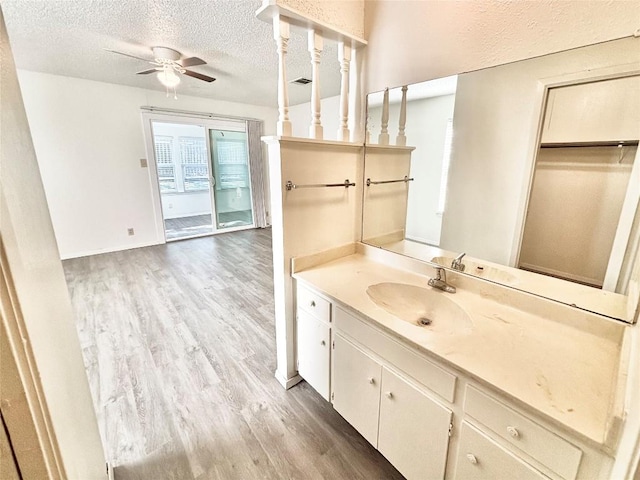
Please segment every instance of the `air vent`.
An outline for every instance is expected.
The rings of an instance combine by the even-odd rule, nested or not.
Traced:
[[[290,83],[294,84],[305,85],[313,82],[311,81],[313,80],[304,77],[300,77],[290,81]]]

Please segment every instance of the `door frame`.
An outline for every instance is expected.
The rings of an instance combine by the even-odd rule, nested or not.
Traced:
[[[542,136],[544,118],[549,90],[553,88],[568,86],[640,75],[640,63],[633,63],[598,69],[581,71],[538,80],[537,87],[537,98],[532,119],[529,152],[525,162],[520,201],[517,215],[509,264],[516,268],[519,263],[525,224],[533,181],[534,171]],[[623,248],[622,241],[618,240],[614,247],[619,249]]]
[[[153,138],[153,122],[181,124],[200,126],[204,128],[208,155],[208,166],[210,185],[210,193],[212,209],[212,233],[196,235],[184,238],[194,238],[248,229],[255,228],[255,213],[253,217],[253,225],[226,228],[222,230],[218,229],[215,217],[216,211],[213,176],[212,152],[209,134],[210,129],[218,130],[241,131],[246,132],[246,120],[240,119],[219,117],[211,118],[202,118],[194,114],[190,115],[186,114],[182,115],[174,112],[167,112],[149,111],[142,109],[141,114],[150,186],[155,229],[158,243],[167,243],[161,197]],[[249,175],[251,173],[249,165]]]

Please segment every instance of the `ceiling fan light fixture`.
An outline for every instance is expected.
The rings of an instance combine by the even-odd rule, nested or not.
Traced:
[[[170,68],[165,68],[160,71],[157,75],[158,80],[167,88],[174,88],[180,83],[180,79],[178,75]]]

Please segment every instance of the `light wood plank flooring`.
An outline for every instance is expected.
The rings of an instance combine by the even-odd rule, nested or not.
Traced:
[[[305,382],[285,392],[275,379],[275,345],[270,230],[250,230],[65,261],[64,266],[76,314],[78,331],[103,441],[117,480],[142,479],[398,479],[402,476]]]

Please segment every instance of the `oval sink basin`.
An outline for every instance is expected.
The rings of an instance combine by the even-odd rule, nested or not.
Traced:
[[[463,258],[462,262],[465,266],[464,274],[465,273],[492,281],[503,283],[512,284],[517,283],[518,278],[514,275],[504,270],[492,266],[484,265]],[[440,256],[431,258],[431,262],[447,267],[451,267],[452,261],[455,260],[451,257],[444,257]]]
[[[387,282],[369,286],[366,293],[375,304],[390,314],[417,327],[428,329],[437,332],[452,334],[470,333],[472,325],[469,315],[456,303],[446,296],[450,294],[412,285]]]

